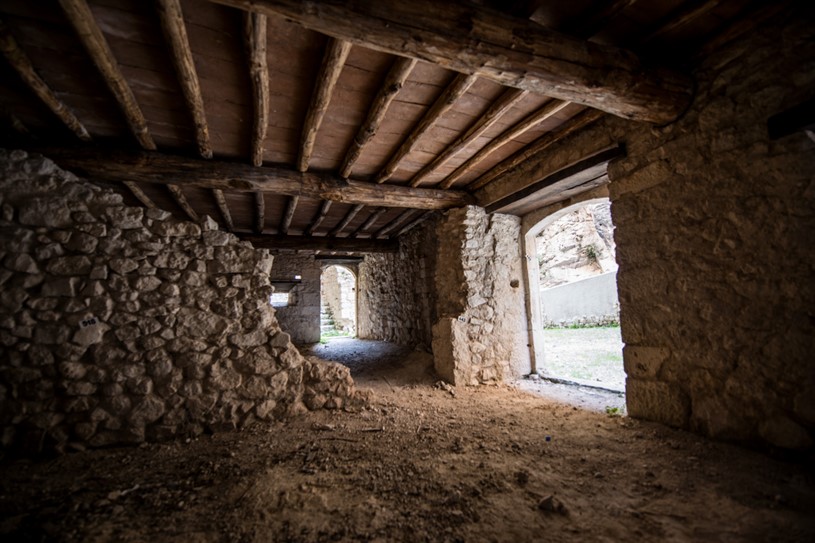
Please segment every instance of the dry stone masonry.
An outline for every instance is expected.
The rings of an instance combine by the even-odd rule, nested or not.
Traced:
[[[219,230],[209,217],[199,224],[174,220],[164,211],[123,206],[121,196],[82,181],[56,167],[49,159],[19,151],[0,150],[0,309],[0,428],[3,446],[33,451],[142,442],[242,426],[256,420],[267,420],[321,407],[338,408],[358,401],[347,367],[305,360],[278,325],[269,302],[272,256]]]

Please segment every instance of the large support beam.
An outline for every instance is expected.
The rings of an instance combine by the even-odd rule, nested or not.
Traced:
[[[180,185],[236,192],[265,192],[363,205],[423,209],[446,209],[474,203],[473,197],[461,191],[428,189],[350,181],[328,174],[300,172],[278,167],[255,167],[243,164],[195,159],[156,153],[129,153],[92,149],[42,148],[36,150],[55,161],[63,168],[92,179],[107,181],[116,180],[160,184],[176,183]]]
[[[340,172],[341,177],[346,178],[350,177],[353,166],[367,144],[375,135],[392,101],[398,93],[409,76],[417,61],[413,59],[399,57],[394,63],[377,95],[371,105],[366,119],[360,128],[354,140],[346,153]]]
[[[200,85],[188,39],[181,6],[179,0],[158,0],[157,4],[159,16],[164,34],[172,52],[173,64],[188,108],[191,114],[195,127],[196,138],[199,154],[206,159],[212,158],[213,153],[210,145],[208,128]]]
[[[156,146],[149,132],[146,120],[130,88],[121,72],[118,64],[101,30],[95,20],[86,0],[59,0],[63,10],[73,26],[80,40],[103,77],[108,87],[115,97],[133,134],[143,148],[147,150],[155,150]]]
[[[252,85],[252,91],[254,110],[252,136],[252,150],[251,163],[256,166],[261,166],[263,162],[263,147],[266,136],[269,119],[269,78],[266,54],[267,42],[267,23],[266,16],[255,13],[246,13],[245,18],[245,39],[248,52],[250,77]]]
[[[239,235],[242,240],[249,241],[257,248],[320,251],[328,251],[342,253],[370,253],[395,252],[399,249],[397,240],[385,240],[342,238],[303,236],[259,235]]]
[[[317,2],[306,0],[213,0],[219,3],[287,18],[303,26],[358,45],[398,55],[422,59],[462,73],[473,74],[507,85],[590,106],[625,118],[656,123],[667,123],[676,119],[690,103],[693,87],[691,78],[678,72],[646,68],[634,54],[626,50],[585,41],[550,30],[532,21],[510,16],[474,3],[457,0],[438,2],[434,0],[380,0],[376,2],[352,2],[348,0],[328,0]]]
[[[476,80],[477,76],[458,74],[442,93],[403,142],[385,166],[376,177],[376,183],[384,183],[393,175],[402,159],[410,153],[417,142],[438,119],[452,107],[456,100],[464,94]]]
[[[27,85],[48,108],[79,138],[84,141],[90,141],[91,137],[86,129],[78,119],[56,95],[52,89],[46,84],[36,72],[29,58],[19,47],[15,39],[6,25],[0,20],[0,50],[7,61]]]
[[[301,141],[301,147],[298,162],[298,170],[302,172],[307,171],[317,134],[324,115],[327,110],[334,89],[351,48],[351,43],[341,40],[330,39],[327,45],[304,124]]]

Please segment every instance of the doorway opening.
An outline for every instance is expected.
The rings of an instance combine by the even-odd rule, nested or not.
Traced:
[[[324,268],[321,275],[320,291],[321,295],[321,311],[320,315],[321,333],[321,343],[333,337],[356,337],[357,323],[357,298],[356,277],[352,271],[343,266],[332,265]]]
[[[616,281],[617,267],[609,200],[605,198],[579,203],[568,207],[544,219],[527,236],[527,254],[534,255],[529,267],[530,282],[536,288],[530,288],[531,310],[537,312],[533,331],[537,373],[553,380],[624,392],[625,386]]]

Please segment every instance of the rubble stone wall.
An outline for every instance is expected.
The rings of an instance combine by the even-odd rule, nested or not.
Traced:
[[[304,360],[278,324],[269,302],[272,256],[219,230],[209,217],[200,224],[176,221],[162,210],[123,206],[121,196],[78,179],[39,155],[0,150],[0,429],[3,447],[32,451],[143,442],[244,425],[252,421],[278,418],[310,408],[339,407],[356,400],[349,372],[346,367]]]
[[[291,289],[289,293],[289,305],[285,307],[278,307],[276,315],[281,327],[289,333],[293,342],[299,345],[315,343],[320,340],[320,290],[321,268],[319,263],[315,260],[313,255],[306,256],[292,255],[277,255],[272,266],[271,277],[273,281],[292,281],[296,276],[300,276],[300,283]]]
[[[430,218],[401,237],[399,251],[395,253],[373,254],[367,256],[359,268],[358,281],[358,338],[377,339],[420,348],[429,351],[432,339],[431,328],[435,318],[435,290],[434,286],[436,229],[438,219]]]

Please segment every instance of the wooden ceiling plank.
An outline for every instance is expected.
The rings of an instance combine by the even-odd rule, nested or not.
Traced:
[[[6,25],[0,20],[0,49],[8,62],[21,78],[43,103],[79,138],[84,141],[90,141],[91,137],[87,130],[79,120],[62,101],[58,98],[54,92],[36,72],[28,56],[22,50]]]
[[[228,231],[234,231],[234,225],[230,210],[225,198],[222,190],[218,189],[212,189],[212,193],[224,222],[226,224]]]
[[[289,229],[299,201],[299,196],[291,196],[289,198],[284,216],[280,226],[280,232],[283,234],[288,234]]]
[[[689,75],[675,71],[648,67],[634,54],[616,47],[590,42],[553,31],[534,22],[465,1],[438,2],[434,0],[382,0],[375,2],[288,0],[212,0],[218,3],[286,18],[307,28],[365,47],[394,54],[416,58],[463,73],[472,74],[506,85],[599,109],[624,118],[661,124],[672,122],[686,109],[693,95],[693,81]]]
[[[339,78],[343,67],[351,48],[351,42],[335,39],[330,39],[327,45],[304,124],[302,134],[300,151],[298,159],[298,170],[302,172],[307,171],[317,134],[324,115],[328,108],[334,88]]]
[[[398,227],[410,218],[417,210],[413,209],[408,209],[402,213],[393,220],[375,232],[371,239],[383,238],[388,235],[388,233]]]
[[[199,80],[188,38],[182,10],[179,0],[157,0],[157,6],[162,29],[166,39],[170,46],[174,68],[186,102],[187,107],[192,117],[195,127],[196,140],[199,154],[204,158],[212,158],[213,153],[209,139],[209,132]]]
[[[547,133],[505,160],[467,186],[468,190],[475,190],[495,181],[500,176],[550,146],[603,117],[604,113],[598,110],[591,109],[583,112],[555,130]]]
[[[133,153],[111,150],[49,147],[34,149],[53,160],[63,168],[96,180],[128,180],[142,183],[165,184],[171,183],[210,189],[215,188],[232,192],[265,192],[371,206],[398,207],[418,209],[445,209],[472,204],[475,198],[463,191],[420,188],[346,180],[331,174],[295,171],[287,168],[266,166],[260,167],[231,162],[209,161],[159,153]]]
[[[150,198],[136,183],[128,181],[123,181],[123,185],[125,185],[130,191],[145,207],[150,208],[157,208],[156,204]]]
[[[267,19],[265,15],[254,13],[245,13],[245,36],[249,57],[249,67],[252,89],[254,112],[253,120],[251,161],[254,166],[261,166],[263,162],[263,151],[269,120],[269,74],[266,51],[267,47]]]
[[[263,192],[255,192],[255,220],[254,229],[257,234],[262,234],[265,226],[265,197]]]
[[[332,201],[328,200],[323,201],[322,205],[317,217],[313,220],[311,225],[307,229],[305,234],[309,236],[313,235],[316,230],[325,219],[332,205]]]
[[[386,114],[391,103],[401,89],[417,62],[417,59],[398,57],[388,73],[383,84],[371,105],[364,123],[360,126],[359,130],[347,152],[340,170],[340,176],[344,178],[350,177],[353,166],[367,144],[375,135]]]
[[[340,223],[329,233],[329,236],[334,237],[338,236],[348,225],[364,207],[361,203],[353,206],[351,210],[347,213]]]
[[[421,185],[422,181],[446,163],[454,156],[474,141],[497,122],[501,117],[527,95],[527,91],[510,88],[505,91],[475,123],[465,132],[454,140],[445,150],[430,163],[421,169],[411,180],[410,185],[414,187]]]
[[[192,207],[180,187],[174,184],[168,184],[167,187],[176,202],[192,221],[197,222],[199,221],[199,217],[196,211]]]
[[[60,5],[71,23],[80,40],[103,77],[108,87],[115,97],[125,117],[129,127],[134,136],[142,147],[147,150],[155,150],[156,146],[149,132],[146,120],[131,89],[126,81],[112,52],[101,30],[95,20],[86,0],[59,0]]]
[[[503,132],[450,174],[440,185],[442,189],[447,189],[477,165],[498,149],[517,137],[557,114],[571,104],[558,100],[552,100],[514,125]]]
[[[412,220],[404,226],[395,234],[390,237],[397,238],[401,236],[409,231],[422,222],[426,220],[429,216],[433,212],[428,210],[420,214],[416,218]]]
[[[387,208],[381,207],[376,210],[353,232],[351,234],[349,237],[357,237],[361,234],[365,233],[379,218],[383,214],[387,211]]]
[[[384,168],[376,175],[376,183],[384,183],[393,175],[402,159],[410,153],[416,143],[438,119],[452,107],[456,100],[462,96],[478,78],[474,75],[458,74],[434,103],[388,161]]]
[[[239,235],[242,240],[251,242],[255,248],[313,251],[326,251],[334,253],[372,253],[397,252],[399,246],[397,240],[383,240],[325,237],[307,236],[262,235]]]

